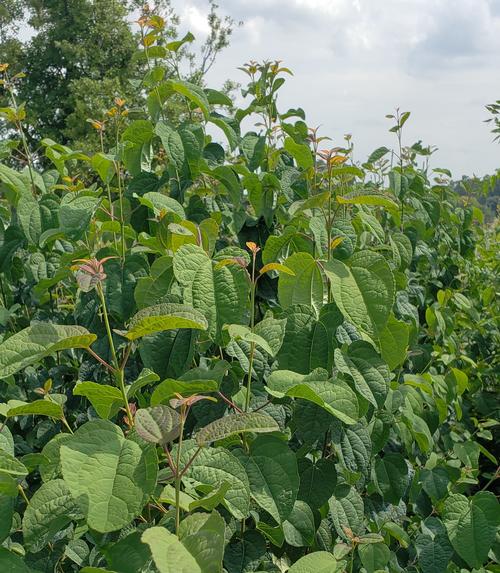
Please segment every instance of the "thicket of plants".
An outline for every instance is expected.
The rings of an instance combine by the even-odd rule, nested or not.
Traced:
[[[24,134],[25,109],[16,98],[19,77],[0,66],[2,87],[12,103],[0,111],[19,137],[2,146],[0,217],[0,543],[0,572],[43,572],[192,573],[475,572],[500,571],[499,506],[494,492],[498,471],[494,445],[498,416],[498,323],[496,229],[483,224],[481,210],[454,192],[449,172],[426,167],[427,147],[405,146],[404,133],[408,112],[389,115],[396,149],[378,148],[363,165],[353,163],[350,137],[339,146],[308,126],[301,108],[281,112],[276,97],[290,71],[278,62],[246,64],[245,106],[236,110],[226,94],[185,81],[169,63],[192,36],[162,44],[163,19],[149,14],[141,19],[142,57],[149,69],[136,94],[145,104],[132,109],[118,97],[103,118],[91,119],[103,147],[88,155],[48,139],[42,140],[43,157],[34,158]],[[241,126],[257,116],[255,131],[242,132]],[[226,141],[217,144],[214,126]]]

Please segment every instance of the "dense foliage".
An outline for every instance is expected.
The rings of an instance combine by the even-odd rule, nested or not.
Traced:
[[[289,71],[278,63],[246,64],[245,108],[235,110],[225,94],[165,74],[164,65],[183,44],[158,45],[164,22],[155,16],[142,19],[142,55],[153,62],[136,97],[144,99],[141,110],[131,114],[126,101],[118,98],[105,117],[91,122],[104,146],[89,156],[49,139],[42,140],[44,160],[34,159],[25,136],[24,107],[16,101],[20,79],[1,66],[2,84],[12,103],[1,112],[17,133],[15,162],[6,156],[0,166],[0,333],[0,572],[232,573],[441,572],[500,571],[499,506],[494,491],[498,470],[493,446],[498,417],[497,387],[499,335],[495,280],[498,276],[495,227],[483,225],[481,210],[455,192],[446,171],[427,169],[427,148],[403,145],[407,112],[389,116],[397,149],[378,148],[362,166],[351,162],[352,140],[328,149],[328,139],[307,126],[302,109],[279,111],[276,97]],[[242,132],[242,126],[257,115],[256,131]],[[174,118],[165,111],[174,103],[179,111]],[[225,137],[224,147],[211,134]]]

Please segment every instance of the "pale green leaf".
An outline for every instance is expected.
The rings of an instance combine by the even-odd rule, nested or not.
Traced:
[[[183,329],[187,329],[206,330],[208,325],[204,316],[198,311],[188,306],[174,303],[165,303],[148,307],[141,310],[131,319],[128,331],[123,335],[130,340],[135,340],[142,337],[166,330]]]
[[[118,530],[131,522],[141,512],[147,498],[152,492],[156,484],[157,462],[154,450],[147,448],[142,449],[136,442],[125,438],[120,428],[107,420],[95,420],[80,426],[76,432],[60,446],[62,475],[73,497],[86,517],[89,527],[103,533]]]
[[[33,364],[50,355],[62,350],[73,348],[88,348],[97,338],[95,334],[91,334],[88,330],[80,326],[55,325],[50,323],[34,322],[33,324],[10,337],[0,344],[0,379],[6,378],[27,366]]]
[[[220,440],[235,434],[245,433],[249,432],[256,433],[265,433],[279,431],[279,427],[275,420],[266,414],[258,412],[252,412],[248,413],[239,413],[229,414],[212,422],[197,432],[195,439],[199,446],[204,446],[214,441]]]
[[[295,274],[280,274],[278,284],[278,295],[280,303],[283,308],[287,308],[295,304],[303,304],[312,306],[318,313],[324,302],[324,280],[318,263],[309,253],[296,253],[287,258],[284,263]]]
[[[332,260],[324,264],[325,273],[330,282],[333,298],[346,319],[373,339],[380,334],[387,322],[394,301],[395,291],[395,283],[393,275],[387,262],[381,254],[365,250],[356,253],[351,257],[349,266],[338,260]]]
[[[315,403],[323,408],[331,414],[347,424],[354,424],[359,418],[359,405],[356,395],[344,380],[329,379],[326,370],[316,369],[308,375],[302,375],[291,371],[281,370],[273,372],[267,381],[267,389],[270,394],[277,397],[282,397],[286,396],[305,399]]]

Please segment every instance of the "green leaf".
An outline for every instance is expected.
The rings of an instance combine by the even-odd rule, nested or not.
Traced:
[[[130,340],[135,340],[142,337],[162,331],[186,328],[189,329],[206,330],[208,326],[207,322],[204,316],[198,311],[185,305],[170,303],[164,303],[142,309],[131,319],[128,331],[123,335]]]
[[[346,319],[373,339],[380,334],[387,322],[394,302],[395,288],[394,278],[389,266],[384,257],[371,251],[364,250],[356,253],[350,258],[350,267],[338,260],[332,260],[324,264],[325,273],[330,282],[332,294],[336,303]]]
[[[311,150],[307,145],[301,144],[296,143],[291,137],[286,137],[284,143],[284,148],[295,160],[300,168],[306,170],[313,166],[314,161]]]
[[[17,483],[14,482],[15,491],[15,496],[6,495],[0,492],[0,543],[4,541],[10,534],[13,521],[15,497],[17,497]],[[1,553],[2,549],[0,547],[0,564],[2,563],[1,558]],[[3,477],[9,477],[8,475]]]
[[[105,555],[107,564],[113,569],[121,573],[136,573],[145,569],[152,557],[148,546],[140,540],[142,534],[139,530],[134,532],[120,539],[114,544],[103,547],[102,551]]]
[[[170,124],[164,121],[159,121],[155,127],[155,132],[161,139],[167,158],[175,167],[177,171],[181,170],[184,163],[185,157],[183,143],[181,137],[176,129]]]
[[[221,573],[225,544],[225,521],[216,511],[211,514],[198,513],[190,515],[181,522],[179,529],[179,538],[181,542],[195,559],[199,566],[202,573]]]
[[[385,501],[397,505],[405,493],[409,485],[410,477],[407,463],[402,455],[394,453],[386,453],[383,458],[377,458],[374,470],[374,479],[379,490]]]
[[[362,341],[354,341],[348,348],[345,353],[339,349],[335,349],[335,366],[342,372],[351,376],[354,382],[355,387],[358,393],[370,402],[375,408],[379,408],[383,406],[389,389],[390,373],[389,368],[376,352],[374,348],[369,343]]]
[[[58,325],[40,322],[34,322],[33,324],[10,337],[0,344],[0,379],[6,378],[29,365],[33,364],[52,354],[62,350],[73,348],[87,348],[97,339],[96,335],[89,333],[87,329],[79,326]]]
[[[278,282],[278,295],[281,306],[285,309],[295,304],[302,304],[312,306],[318,313],[324,302],[324,280],[318,263],[309,253],[295,253],[286,259],[284,264],[293,271],[294,275],[281,273]]]
[[[183,220],[187,217],[182,206],[174,199],[168,196],[158,192],[147,192],[142,197],[138,197],[139,202],[144,205],[153,210],[155,215],[159,216],[163,213],[168,212],[172,212],[179,216]]]
[[[358,552],[362,563],[367,572],[368,573],[374,573],[379,570],[383,570],[390,558],[391,554],[389,547],[382,543],[377,543],[373,544],[363,544],[358,547]]]
[[[19,220],[19,224],[30,245],[38,245],[39,240],[43,230],[42,225],[42,217],[38,201],[33,196],[31,193],[25,193],[20,198],[17,207],[17,213]]]
[[[424,468],[421,470],[419,475],[423,490],[426,492],[434,503],[438,502],[446,496],[448,492],[448,486],[450,483],[450,476],[445,468],[439,466],[430,470]]]
[[[74,435],[64,441],[60,448],[62,475],[73,497],[86,517],[89,527],[103,533],[121,529],[139,515],[148,497],[156,486],[157,462],[154,450],[147,448],[142,449],[135,441],[125,439],[120,428],[106,420],[95,420],[80,426]]]
[[[266,542],[262,535],[257,530],[246,530],[240,540],[236,540],[228,545],[225,551],[224,558],[224,566],[228,573],[250,573],[257,570],[266,552]]]
[[[349,471],[358,472],[364,475],[368,472],[372,451],[372,444],[370,435],[366,427],[362,422],[355,425],[342,428],[339,443],[339,457],[342,463]]]
[[[208,321],[208,333],[213,340],[220,341],[222,328],[225,324],[243,324],[248,322],[249,295],[250,287],[247,271],[238,265],[229,265],[217,268],[202,248],[195,245],[184,245],[174,255],[174,273],[177,280],[183,288],[185,303],[191,305],[202,313]]]
[[[245,470],[237,457],[223,447],[216,448],[206,447],[201,450],[190,466],[185,476],[200,484],[210,485],[216,489],[224,480],[230,483],[230,487],[225,495],[225,506],[236,519],[243,519],[248,516],[250,504],[250,492],[248,479]],[[185,466],[199,447],[194,440],[188,440],[183,443],[181,458],[181,466]]]
[[[324,551],[317,551],[302,557],[288,569],[288,573],[334,573],[341,570],[337,567],[337,561],[332,554]]]
[[[120,408],[125,406],[122,395],[119,389],[115,387],[88,381],[77,383],[73,390],[73,395],[84,396],[89,400],[99,416],[104,419],[108,419],[116,414]]]
[[[346,527],[355,535],[360,535],[364,529],[364,505],[363,500],[355,488],[345,484],[337,486],[333,497],[329,500],[330,514],[333,520],[334,526],[338,535],[349,542],[349,537],[346,533]]]
[[[11,432],[5,424],[0,424],[0,450],[6,451],[6,452],[14,456],[14,440]]]
[[[296,456],[289,448],[287,444],[278,438],[270,436],[260,436],[251,444],[249,456],[239,455],[240,461],[244,464],[250,485],[251,494],[259,506],[266,511],[279,523],[283,523],[292,512],[299,488],[299,480]]]
[[[175,410],[165,405],[160,405],[149,408],[138,409],[135,416],[135,428],[140,437],[146,441],[163,445],[173,441],[179,437],[181,429],[181,421],[180,414]]]
[[[31,498],[24,514],[22,524],[24,542],[30,552],[38,552],[51,542],[56,534],[67,527],[72,520],[78,520],[84,517],[74,500],[64,480],[56,479],[43,484]]]
[[[129,400],[132,398],[144,387],[158,381],[160,379],[159,376],[147,368],[144,368],[141,372],[136,380],[130,385],[126,387],[127,396]]]
[[[313,512],[307,503],[298,499],[294,505],[292,510],[282,525],[286,542],[290,545],[296,547],[307,547],[313,544],[316,530]]]
[[[62,199],[59,208],[58,216],[61,229],[66,236],[74,240],[80,239],[89,228],[91,219],[100,201],[95,197],[83,195],[79,196],[72,193],[67,193]]]
[[[25,477],[28,473],[28,469],[18,460],[14,456],[3,450],[0,450],[0,474],[5,474],[10,475],[14,477]]]
[[[137,285],[134,292],[134,297],[138,308],[141,309],[161,303],[163,298],[169,293],[171,285],[174,280],[172,262],[172,257],[168,256],[162,256],[155,260],[151,266],[151,276],[141,277],[137,280]]]
[[[249,413],[241,413],[229,414],[212,422],[197,432],[195,439],[199,446],[204,446],[212,442],[223,439],[235,434],[251,432],[254,433],[265,433],[279,431],[279,427],[275,420],[266,414],[257,412],[251,412]]]
[[[64,418],[62,406],[58,403],[47,400],[37,400],[25,405],[12,408],[7,411],[7,417],[10,417],[22,415],[43,415],[58,419]]]
[[[142,541],[149,546],[155,564],[158,569],[159,573],[204,573],[195,559],[184,545],[178,540],[177,536],[171,533],[163,527],[153,527],[146,530],[142,535]]]
[[[200,108],[205,117],[208,118],[210,107],[207,97],[202,88],[195,84],[181,80],[175,80],[171,79],[166,82],[169,89],[184,96]]]
[[[326,371],[319,368],[305,376],[291,371],[281,370],[275,371],[270,375],[267,385],[267,389],[270,394],[279,398],[286,396],[308,400],[322,407],[331,414],[347,424],[354,424],[359,418],[359,405],[355,394],[347,384],[341,379],[335,380],[329,379]]]
[[[403,364],[406,358],[409,341],[409,326],[405,323],[396,319],[392,313],[391,313],[385,326],[380,332],[378,340],[378,345],[380,349],[382,357],[387,364],[390,370],[395,370],[395,368]]]
[[[415,542],[419,565],[423,573],[446,573],[450,561],[453,555],[453,550],[446,535],[441,533],[434,536],[434,538],[428,535],[422,534],[418,536]]]
[[[18,555],[0,546],[0,571],[7,573],[38,573],[27,566],[22,558]]]
[[[218,391],[219,387],[219,383],[214,380],[182,380],[166,379],[155,388],[151,397],[151,405],[155,406],[159,404],[164,403],[179,394],[184,397],[188,397],[193,395],[210,393]]]
[[[337,196],[337,202],[342,205],[343,204],[366,205],[381,206],[392,211],[397,211],[398,207],[394,197],[388,193],[372,190],[361,189],[352,191],[346,194]]]
[[[318,509],[324,505],[332,496],[336,486],[337,478],[337,474],[334,461],[329,459],[320,459],[313,463],[309,459],[305,458],[299,462],[300,480],[300,486],[298,494],[298,499],[305,501],[310,507]]]
[[[269,317],[260,322],[254,327],[253,331],[248,327],[236,324],[227,325],[225,328],[232,339],[237,340],[241,339],[250,344],[254,344],[270,355],[274,357],[279,350],[281,346],[284,334],[286,320],[279,320]]]
[[[500,506],[494,494],[486,491],[477,493],[469,499],[460,494],[453,494],[445,500],[442,513],[443,519],[451,544],[460,557],[465,560],[470,567],[480,568],[487,559],[488,553],[494,542],[497,530],[500,524]]]
[[[280,369],[291,370],[303,374],[308,374],[316,368],[322,368],[330,370],[333,365],[334,349],[336,345],[335,334],[338,327],[342,324],[344,319],[336,305],[332,303],[323,306],[318,317],[313,308],[306,305],[295,305],[287,309],[282,315],[286,320],[285,334],[282,345],[277,357]]]

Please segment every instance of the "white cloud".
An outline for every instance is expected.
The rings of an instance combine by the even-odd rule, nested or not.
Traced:
[[[304,107],[310,125],[322,124],[324,132],[339,141],[344,133],[351,132],[355,138],[357,158],[362,159],[375,148],[392,142],[385,114],[398,107],[412,111],[412,119],[407,125],[407,143],[421,139],[440,148],[433,161],[434,165],[449,166],[456,176],[472,172],[483,174],[500,167],[500,148],[493,144],[488,128],[483,122],[486,117],[484,105],[500,98],[500,75],[498,69],[500,46],[500,0],[218,0],[222,11],[246,23],[234,33],[230,47],[220,56],[208,81],[220,86],[227,77],[243,82],[246,78],[236,68],[248,60],[281,59],[294,71],[294,78],[288,78],[281,95],[281,107]],[[179,12],[187,14],[192,26],[199,35],[207,32],[201,23],[208,10],[208,0],[173,0]]]

